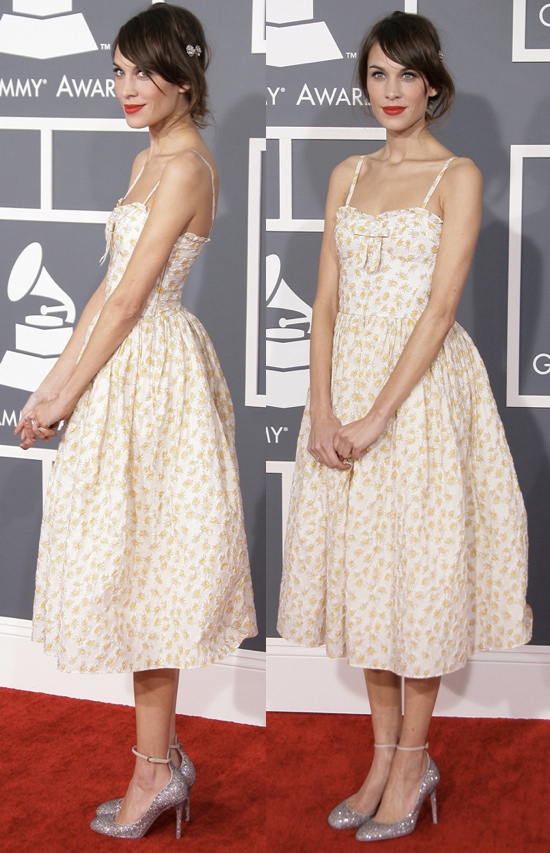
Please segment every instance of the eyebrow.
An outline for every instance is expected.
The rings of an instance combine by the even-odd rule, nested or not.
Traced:
[[[116,70],[120,70],[124,71],[124,68],[114,60],[113,61],[113,69]],[[140,70],[137,65],[133,64],[135,63],[128,62],[128,67],[130,70],[135,69]]]
[[[385,71],[385,68],[376,64],[372,64],[368,66],[368,70],[372,70],[370,69],[376,70]],[[399,63],[395,63],[398,64],[400,69],[402,69],[406,71],[415,71],[415,69],[409,66],[400,65]]]

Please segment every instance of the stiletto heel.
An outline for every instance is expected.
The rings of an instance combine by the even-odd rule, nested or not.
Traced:
[[[380,823],[371,819],[360,826],[355,836],[358,841],[376,841],[390,839],[410,834],[414,831],[422,805],[429,795],[431,803],[433,824],[437,824],[437,809],[436,790],[440,780],[440,775],[437,767],[427,752],[428,764],[421,783],[416,803],[413,809],[401,820],[390,823]],[[397,746],[397,750],[410,752],[414,751],[427,750],[428,744],[418,747],[403,747]]]
[[[181,762],[179,767],[175,768],[182,776],[188,788],[189,797],[186,807],[186,822],[190,821],[190,798],[191,790],[196,780],[196,771],[193,763],[180,744],[177,733],[174,734],[174,743],[169,745],[169,756],[172,749],[177,750],[180,756]],[[97,817],[113,815],[117,813],[120,808],[122,802],[122,798],[115,798],[99,805],[96,810]]]
[[[349,807],[346,799],[332,810],[328,817],[328,822],[331,827],[337,829],[353,829],[361,826],[373,817],[377,809],[368,814],[357,812]],[[387,748],[396,748],[398,744],[374,744],[374,747],[378,749]]]
[[[175,743],[169,745],[169,750],[175,749],[179,754],[180,758],[180,764],[177,770],[181,773],[188,788],[188,798],[186,802],[186,807],[185,818],[186,822],[190,822],[190,800],[191,790],[196,780],[196,771],[193,763],[187,754],[183,749],[179,741],[177,733],[174,736]]]
[[[182,821],[182,812],[183,804],[179,804],[176,808],[176,839],[181,839]],[[189,803],[187,799],[186,804]]]
[[[170,750],[166,759],[159,759],[140,754],[134,746],[131,751],[137,756],[152,763],[167,764],[170,770],[170,781],[154,798],[151,804],[140,819],[131,824],[119,824],[114,819],[119,809],[113,814],[103,814],[94,818],[90,825],[93,830],[101,834],[119,838],[134,839],[143,837],[159,815],[171,808],[176,808],[176,838],[181,838],[182,815],[183,804],[186,803],[186,813],[188,813],[189,805],[189,789],[182,775],[170,761]]]
[[[437,807],[436,790],[435,790],[430,794],[430,798],[432,810],[432,820],[434,824],[438,823]]]

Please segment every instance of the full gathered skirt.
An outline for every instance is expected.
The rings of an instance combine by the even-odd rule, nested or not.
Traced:
[[[436,360],[391,419],[382,435],[349,471],[332,470],[315,461],[306,449],[311,424],[307,405],[300,433],[287,533],[278,627],[283,637],[305,646],[327,645],[328,656],[347,658],[352,665],[390,671],[413,678],[435,676],[461,668],[474,652],[515,647],[528,641],[531,635],[531,609],[525,605],[527,546],[525,511],[514,468],[483,362],[467,333],[455,323]],[[332,400],[334,413],[345,424],[365,416],[393,369],[417,320],[340,312],[337,318],[333,346]]]
[[[40,543],[32,638],[42,642],[47,653],[57,656],[59,668],[69,671],[118,672],[170,667],[196,667],[221,660],[236,649],[244,638],[256,634],[256,628],[234,442],[234,420],[230,396],[211,342],[199,321],[181,306],[164,310],[146,312],[84,392],[65,428],[49,484]]]

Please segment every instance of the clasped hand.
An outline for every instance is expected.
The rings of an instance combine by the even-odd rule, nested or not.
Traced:
[[[36,391],[29,399],[22,411],[21,416],[14,432],[22,437],[20,447],[25,450],[31,448],[35,443],[37,439],[47,441],[56,435],[60,421],[67,418],[72,412],[61,402],[57,395],[48,397]]]
[[[308,444],[308,451],[315,459],[328,467],[343,470],[349,469],[353,461],[358,460],[379,437],[386,427],[386,421],[369,413],[365,417],[344,426],[333,414],[313,422]]]

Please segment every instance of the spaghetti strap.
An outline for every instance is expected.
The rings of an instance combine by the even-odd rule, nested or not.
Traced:
[[[453,157],[449,158],[444,165],[436,177],[425,198],[421,206],[421,207],[425,209],[440,181],[445,174],[450,164],[457,157]]]
[[[205,163],[209,170],[211,175],[212,189],[212,224],[214,223],[216,212],[215,180],[214,173],[212,167],[208,161],[200,152],[195,149],[190,149]]]
[[[143,203],[146,206],[148,202],[154,193],[158,188],[160,184],[160,179],[155,185],[151,191],[149,193],[145,199]]]
[[[213,225],[216,213],[215,181],[214,172],[210,164],[203,155],[195,149],[191,149],[207,166],[211,174],[212,190],[212,223]],[[145,166],[143,166],[139,173],[129,188],[121,201],[124,201],[138,182],[144,170]],[[160,184],[160,179],[148,194],[143,203],[146,206],[152,196],[158,188]]]
[[[215,199],[215,182],[213,169],[206,159],[195,149],[191,149],[207,166],[210,171],[211,176],[212,188],[213,199],[212,200],[212,225],[214,222],[216,210]],[[147,205],[147,203],[151,197],[158,188],[160,184],[160,179],[150,192],[145,200],[144,204]]]
[[[136,185],[143,173],[145,167],[145,163],[144,165],[139,172],[137,176],[130,186],[125,194],[122,199],[122,201],[124,201]]]
[[[359,159],[356,167],[351,185],[346,199],[345,206],[347,207],[349,204],[356,186],[363,163],[366,155],[362,155]]]

